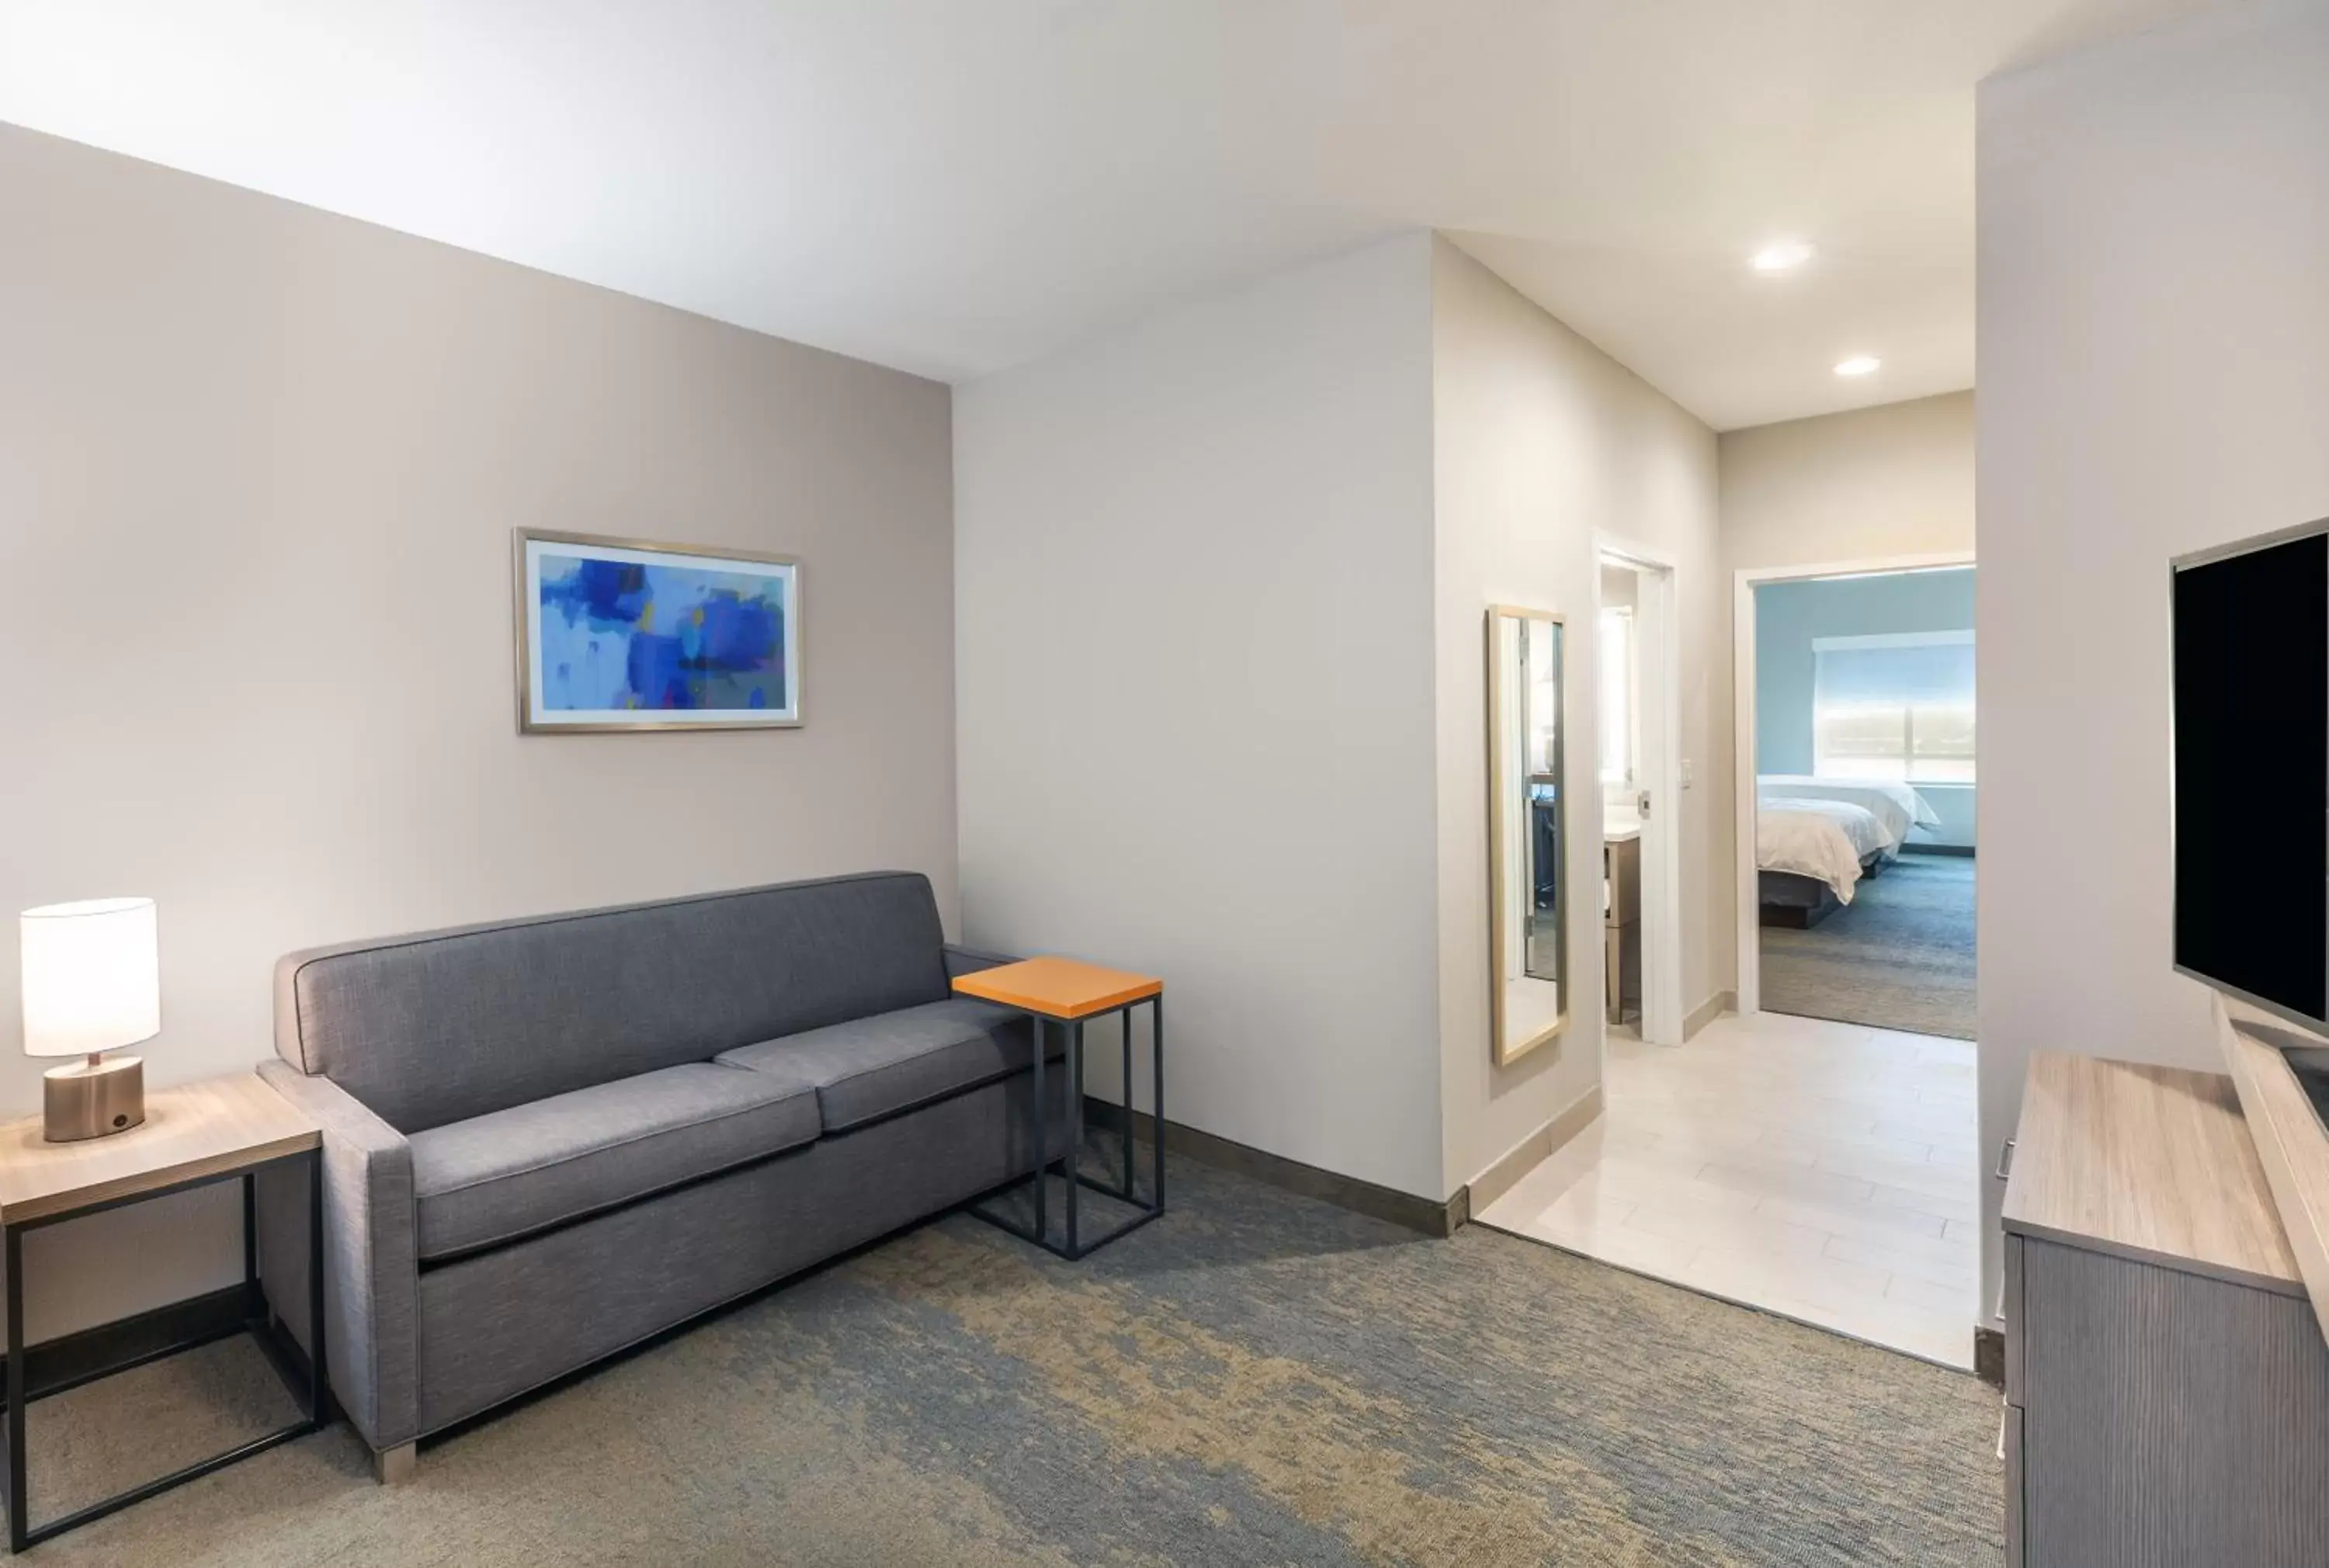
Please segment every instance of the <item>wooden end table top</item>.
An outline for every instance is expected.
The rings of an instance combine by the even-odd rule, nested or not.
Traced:
[[[36,1115],[0,1124],[0,1224],[11,1225],[79,1210],[203,1177],[242,1169],[320,1145],[318,1127],[253,1073],[244,1072],[148,1091],[145,1122],[126,1131],[74,1142],[51,1143],[43,1139],[43,1118]]]
[[[1085,1019],[1160,995],[1164,986],[1160,979],[1059,957],[1039,957],[970,972],[954,979],[954,991],[1064,1021]]]

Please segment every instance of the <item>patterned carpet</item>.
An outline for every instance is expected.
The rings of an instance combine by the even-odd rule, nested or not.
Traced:
[[[1854,901],[1806,932],[1769,926],[1761,928],[1761,1005],[1770,1010],[1964,1039],[1976,1038],[1975,963],[1975,863],[1972,858],[1909,853],[1856,889]]]
[[[413,1485],[381,1489],[344,1426],[269,1453],[42,1546],[42,1563],[130,1568],[309,1564],[1995,1564],[2002,1550],[1996,1395],[1969,1378],[1476,1227],[1436,1242],[1206,1168],[1178,1163],[1174,1214],[1074,1266],[958,1216],[884,1244],[429,1448]],[[261,1422],[263,1402],[220,1396],[258,1366],[232,1345],[141,1371],[135,1388],[89,1389],[34,1407],[38,1511],[126,1478],[121,1466],[215,1435],[219,1412]]]

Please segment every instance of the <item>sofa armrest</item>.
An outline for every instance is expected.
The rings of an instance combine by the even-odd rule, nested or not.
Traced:
[[[963,975],[1020,961],[1014,956],[954,944],[946,944],[943,950],[947,975],[949,981]]]
[[[320,1125],[323,1135],[325,1337],[329,1384],[354,1424],[375,1451],[393,1449],[418,1437],[418,1268],[415,1203],[410,1144],[405,1137],[334,1082],[274,1059],[259,1065],[259,1075]],[[306,1183],[297,1178],[260,1186],[261,1231],[268,1254],[285,1266],[261,1272],[277,1313],[299,1334],[306,1325]]]

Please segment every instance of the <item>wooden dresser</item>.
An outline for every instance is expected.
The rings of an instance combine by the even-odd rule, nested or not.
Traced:
[[[2318,1568],[2329,1560],[2329,1352],[2230,1077],[2042,1052],[2032,1059],[2004,1206],[2008,1568]]]

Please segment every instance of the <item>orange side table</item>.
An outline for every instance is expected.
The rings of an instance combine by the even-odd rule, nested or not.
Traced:
[[[1034,1222],[1032,1229],[1013,1216],[978,1206],[970,1212],[1070,1262],[1159,1216],[1164,1206],[1162,980],[1057,957],[1041,957],[967,972],[951,981],[956,992],[1018,1009],[1028,1016],[1032,1032],[1036,1161],[1033,1173]],[[1079,1165],[1084,1133],[1082,1056],[1086,1021],[1110,1014],[1121,1015],[1123,1033],[1123,1181],[1120,1187],[1082,1174]],[[1153,1079],[1153,1165],[1150,1193],[1145,1201],[1137,1192],[1132,1123],[1133,1011],[1145,1001],[1150,1010]],[[1050,1154],[1045,1077],[1049,1027],[1054,1023],[1065,1028],[1069,1135],[1066,1151],[1055,1160]],[[1080,1233],[1079,1192],[1085,1187],[1129,1206],[1137,1212],[1098,1235],[1086,1239]],[[1056,1162],[1064,1182],[1064,1245],[1053,1243],[1047,1221],[1048,1173]]]

